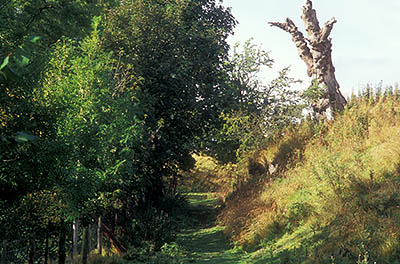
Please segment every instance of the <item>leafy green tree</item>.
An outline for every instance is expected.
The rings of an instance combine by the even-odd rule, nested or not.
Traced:
[[[229,11],[213,0],[195,1],[108,1],[110,9],[106,16],[106,22],[101,24],[95,18],[92,34],[87,37],[89,20],[105,5],[94,2],[56,1],[9,1],[2,5],[1,52],[1,92],[5,94],[1,99],[1,189],[14,191],[15,196],[8,196],[15,207],[6,206],[7,200],[1,201],[9,213],[3,214],[0,220],[8,222],[11,212],[23,208],[17,205],[28,195],[44,190],[54,190],[57,194],[56,203],[62,203],[60,228],[65,218],[89,218],[98,208],[105,210],[105,221],[118,214],[118,224],[128,230],[134,219],[133,231],[145,238],[161,242],[162,229],[153,227],[168,226],[159,222],[166,217],[162,212],[165,180],[170,177],[175,178],[179,169],[190,165],[190,154],[196,147],[195,140],[211,128],[226,102],[223,69],[228,50],[227,37],[232,31],[235,22]],[[60,245],[64,244],[65,232],[60,232]],[[114,225],[111,232],[118,232]]]
[[[223,83],[225,77],[222,71],[229,49],[226,39],[232,32],[235,21],[229,11],[213,0],[194,1],[190,0],[179,1],[173,0],[130,0],[123,3],[117,8],[110,11],[107,17],[104,45],[109,50],[114,51],[114,55],[128,75],[137,77],[130,83],[140,81],[139,88],[135,96],[144,114],[140,118],[143,122],[150,148],[147,150],[148,156],[145,163],[147,178],[152,183],[148,187],[145,201],[158,204],[163,195],[163,179],[168,176],[176,177],[178,169],[187,167],[191,160],[190,153],[196,148],[195,139],[209,130],[221,111],[226,89]]]
[[[228,62],[227,68],[232,96],[232,102],[236,102],[236,105],[232,107],[232,110],[237,110],[249,112],[259,112],[267,103],[268,87],[263,83],[260,77],[261,71],[272,67],[273,61],[270,57],[268,52],[265,51],[256,45],[252,43],[252,39],[248,39],[244,44],[241,51],[240,47],[240,43],[236,43],[233,48],[233,53]]]
[[[50,1],[32,0],[5,0],[0,5],[0,223],[1,229],[11,236],[17,234],[17,230],[21,228],[30,232],[43,225],[36,217],[46,213],[38,209],[31,215],[22,208],[23,201],[33,200],[28,196],[45,191],[57,191],[56,186],[64,180],[68,170],[68,156],[70,147],[57,135],[57,131],[53,125],[56,120],[51,113],[52,109],[38,103],[33,91],[39,86],[53,46],[62,36],[78,39],[84,38],[90,30],[90,22],[93,15],[101,13],[105,5],[96,1],[74,1],[54,0]],[[19,214],[19,219],[30,219],[22,223],[12,218],[15,213]]]
[[[48,109],[39,106],[32,96],[33,90],[42,76],[42,72],[47,62],[51,45],[63,36],[68,36],[76,38],[81,38],[89,32],[91,15],[101,12],[103,5],[96,2],[55,0],[51,1],[27,0],[8,0],[0,5],[0,116],[1,158],[1,174],[0,178],[4,179],[0,187],[10,191],[19,189],[19,195],[23,195],[33,190],[39,190],[33,188],[36,184],[24,184],[28,182],[35,182],[48,181],[48,186],[58,178],[49,176],[38,177],[44,173],[36,173],[36,169],[28,173],[33,168],[37,168],[40,172],[43,165],[43,171],[49,171],[51,175],[54,170],[49,170],[49,164],[57,164],[54,158],[59,150],[59,143],[55,142],[49,125],[52,121],[48,115]],[[24,178],[25,180],[19,184],[13,178]],[[28,162],[21,164],[21,161],[31,161],[32,165]],[[16,198],[12,194],[8,197]],[[25,145],[19,144],[26,141]]]
[[[239,44],[235,45],[232,55],[227,63],[226,70],[230,80],[227,82],[230,104],[220,115],[220,126],[215,129],[209,136],[211,144],[207,146],[207,151],[212,155],[216,156],[219,161],[224,162],[234,162],[245,154],[260,145],[264,139],[288,125],[301,119],[303,106],[299,93],[291,89],[291,85],[297,81],[289,77],[289,68],[285,68],[279,72],[278,76],[267,84],[260,76],[262,72],[272,67],[273,62],[268,53],[249,40],[244,43],[241,53]]]
[[[98,197],[100,191],[113,191],[120,188],[121,182],[126,185],[130,181],[135,182],[135,187],[139,188],[141,177],[135,178],[135,170],[140,170],[140,163],[137,167],[134,162],[141,158],[142,138],[142,126],[141,121],[137,119],[140,111],[134,101],[134,90],[126,90],[115,74],[118,70],[116,61],[111,57],[111,53],[102,51],[98,29],[99,19],[94,19],[94,31],[90,36],[79,42],[69,40],[59,41],[56,45],[44,79],[37,91],[35,97],[41,106],[51,110],[53,123],[52,128],[56,133],[57,140],[61,141],[68,152],[64,179],[59,184],[66,196],[68,207],[76,217],[81,216],[93,199]],[[131,188],[131,194],[135,195],[135,189]]]

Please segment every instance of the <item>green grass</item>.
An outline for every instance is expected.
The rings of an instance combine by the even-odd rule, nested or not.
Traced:
[[[257,160],[259,153],[263,151],[268,153],[263,154],[276,169],[271,174],[267,173],[259,177],[261,182],[249,182],[233,192],[220,216],[232,238],[241,243],[246,250],[264,249],[254,254],[253,263],[333,263],[332,255],[335,263],[367,263],[366,257],[358,257],[368,255],[369,262],[386,263],[399,263],[400,257],[400,194],[400,99],[395,100],[361,101],[352,103],[342,114],[338,114],[335,121],[317,124],[305,122],[298,126],[284,131],[264,146],[262,150],[254,154],[253,160]]]
[[[242,251],[233,247],[224,234],[224,227],[217,224],[216,217],[222,205],[218,199],[213,195],[209,193],[190,193],[186,195],[189,203],[189,212],[194,223],[185,229],[178,235],[177,244],[178,244],[187,250],[188,254],[184,262],[185,263],[205,264],[210,263],[230,263],[234,264],[247,263],[247,255]]]

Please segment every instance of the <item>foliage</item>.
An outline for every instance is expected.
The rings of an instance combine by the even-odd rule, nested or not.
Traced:
[[[178,245],[169,243],[173,238],[177,227],[176,210],[182,203],[175,195],[178,175],[194,166],[192,154],[208,148],[221,159],[232,160],[258,148],[274,132],[298,120],[301,112],[297,94],[289,89],[292,80],[286,68],[267,86],[257,77],[263,66],[271,67],[272,62],[267,53],[249,42],[245,44],[243,53],[239,53],[237,45],[232,56],[229,60],[227,37],[231,34],[236,23],[229,10],[215,0],[134,0],[124,1],[8,0],[0,5],[0,225],[0,230],[11,239],[17,234],[28,237],[30,241],[45,239],[49,232],[57,232],[51,238],[59,236],[61,253],[67,224],[78,218],[85,227],[100,215],[103,219],[104,229],[116,247],[123,253],[128,249],[128,256],[138,262],[141,258],[158,263],[180,263],[185,253]],[[227,194],[240,187],[243,181],[237,177],[242,171],[238,169],[229,180],[221,183],[223,191]],[[260,160],[249,161],[246,176],[254,174],[268,163]],[[209,146],[219,147],[231,143],[227,157]],[[301,210],[308,207],[292,207],[292,219],[303,217]],[[229,163],[215,174],[226,176],[235,165]],[[112,262],[122,259],[105,259]]]
[[[233,47],[233,53],[230,57],[228,62],[227,68],[229,76],[230,88],[230,93],[232,93],[232,97],[231,101],[237,104],[231,107],[235,110],[250,112],[257,112],[269,103],[267,95],[272,92],[263,82],[260,77],[260,73],[267,68],[272,68],[273,64],[273,60],[270,58],[269,53],[252,43],[252,39],[248,39],[240,50],[240,43],[236,43]]]
[[[228,94],[230,97],[230,105],[224,109],[220,116],[221,125],[208,137],[213,137],[212,145],[207,147],[211,150],[207,152],[215,156],[219,161],[226,162],[234,162],[244,158],[245,154],[258,148],[266,139],[277,131],[289,125],[299,121],[302,117],[302,110],[304,106],[301,103],[299,93],[289,88],[296,81],[288,76],[289,72],[289,68],[285,68],[279,72],[277,77],[267,84],[260,78],[260,73],[267,68],[272,67],[273,61],[267,52],[253,44],[248,40],[243,47],[243,52],[238,52],[239,44],[235,44],[233,54],[227,64],[226,70],[229,77],[228,86]]]
[[[236,22],[229,11],[213,0],[195,1],[54,1],[9,1],[0,7],[4,12],[0,18],[3,22],[0,30],[1,50],[1,96],[1,175],[2,205],[1,226],[16,231],[24,226],[10,222],[12,212],[22,212],[22,201],[38,192],[55,192],[54,198],[49,198],[49,209],[58,204],[61,209],[49,212],[40,206],[32,217],[39,221],[27,221],[27,232],[32,235],[47,228],[36,215],[44,214],[53,224],[61,226],[66,222],[79,218],[85,226],[99,215],[103,216],[105,225],[123,249],[130,245],[140,247],[144,240],[158,250],[169,239],[173,229],[170,216],[177,202],[171,202],[166,193],[175,191],[178,170],[190,168],[192,160],[189,154],[197,148],[196,139],[211,128],[220,111],[225,89],[221,72],[229,47],[226,40]],[[104,18],[94,16],[103,12],[108,8]],[[40,202],[33,198],[32,204]]]
[[[52,121],[48,109],[38,104],[33,95],[33,91],[43,76],[43,71],[48,60],[52,44],[64,35],[76,38],[82,38],[89,32],[91,16],[101,12],[101,6],[94,2],[89,3],[85,1],[41,1],[7,0],[0,3],[0,59],[1,63],[0,78],[0,155],[1,228],[7,228],[10,236],[15,235],[21,229],[21,236],[28,235],[25,231],[40,233],[45,224],[34,218],[45,212],[49,217],[52,213],[39,206],[36,213],[30,214],[20,208],[26,200],[39,204],[41,197],[36,201],[32,194],[52,191],[56,192],[55,185],[62,181],[65,167],[67,148],[62,142],[54,137],[54,132],[51,128]],[[10,220],[14,212],[18,212],[21,218],[27,217],[23,224],[19,221]],[[48,198],[51,205],[55,201],[51,198]],[[36,225],[39,230],[34,230]]]
[[[128,251],[128,258],[134,257],[133,258],[134,261],[129,261],[129,263],[133,263],[138,264],[143,263],[166,264],[185,264],[185,258],[187,254],[185,249],[181,246],[173,242],[169,244],[166,243],[161,247],[160,251],[155,251],[151,248],[131,248],[132,252],[130,255]]]
[[[327,87],[320,87],[320,86],[317,79],[315,79],[312,81],[312,85],[305,90],[302,94],[302,95],[306,100],[309,106],[317,103],[320,98],[326,93]]]

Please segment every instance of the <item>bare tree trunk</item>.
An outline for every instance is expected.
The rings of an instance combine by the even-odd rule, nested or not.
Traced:
[[[66,227],[64,223],[62,223],[61,226],[59,236],[58,256],[58,264],[65,264],[66,258],[65,243],[66,245],[66,231],[67,233]]]
[[[86,264],[88,263],[89,247],[89,239],[90,235],[89,231],[89,227],[85,227],[83,233],[83,238],[82,255],[81,253],[82,260],[82,264]]]
[[[321,29],[316,15],[316,11],[312,8],[312,4],[311,0],[306,0],[301,17],[305,25],[308,37],[307,39],[298,29],[291,19],[287,18],[285,23],[275,22],[270,22],[269,25],[278,27],[291,34],[292,40],[296,46],[300,57],[306,64],[309,77],[313,77],[313,81],[317,84],[319,88],[317,100],[312,103],[313,110],[318,117],[324,116],[330,120],[333,116],[329,113],[333,113],[338,110],[343,110],[347,102],[339,90],[340,87],[335,76],[335,69],[333,65],[331,56],[332,48],[331,38],[329,36],[334,24],[338,21],[334,18],[325,23],[324,27]],[[315,86],[314,82],[310,86]]]
[[[97,235],[97,254],[102,255],[102,241],[103,237],[102,226],[102,216],[99,216],[98,220]]]
[[[73,263],[75,258],[78,254],[78,250],[79,236],[79,220],[74,220],[73,223],[73,243],[72,247],[73,247],[72,253],[72,257]]]

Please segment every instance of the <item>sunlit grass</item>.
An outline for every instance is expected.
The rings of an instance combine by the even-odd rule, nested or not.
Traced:
[[[380,260],[383,264],[400,258],[400,244],[399,237],[395,235],[400,233],[400,136],[400,101],[390,99],[378,101],[358,100],[333,122],[316,125],[307,122],[296,128],[287,130],[255,154],[267,157],[267,162],[278,168],[275,173],[265,173],[263,179],[242,187],[233,194],[221,216],[222,221],[227,225],[226,233],[249,249],[267,248],[273,253],[274,257],[301,254],[305,262],[331,263],[332,256],[340,263],[355,263],[358,257],[368,251],[369,258]],[[298,248],[306,248],[304,255]]]

